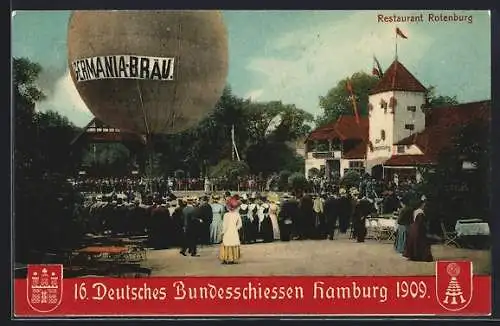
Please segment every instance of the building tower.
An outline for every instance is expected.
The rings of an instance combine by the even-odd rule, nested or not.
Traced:
[[[367,172],[370,173],[373,167],[381,164],[391,157],[396,151],[394,144],[403,139],[411,135],[421,131],[425,128],[425,114],[423,110],[426,100],[426,89],[407,69],[403,64],[396,59],[385,72],[380,80],[370,93],[368,106],[369,112],[369,128],[367,156]]]

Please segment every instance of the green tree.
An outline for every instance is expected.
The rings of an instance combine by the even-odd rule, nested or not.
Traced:
[[[341,187],[343,187],[348,191],[350,190],[349,189],[353,187],[358,188],[360,184],[361,180],[361,174],[356,171],[349,171],[341,178],[340,183]]]
[[[442,151],[438,160],[438,164],[423,175],[423,181],[418,190],[428,198],[427,213],[431,220],[434,233],[439,231],[439,222],[443,221],[448,228],[452,229],[458,219],[467,217],[482,218],[489,221],[491,216],[490,205],[491,178],[489,128],[484,123],[476,122],[458,128],[451,146]],[[463,168],[463,162],[471,162],[475,168],[470,170]]]
[[[68,136],[72,128],[65,119],[53,113],[35,113],[35,106],[37,102],[43,100],[45,96],[36,86],[36,80],[42,69],[40,65],[23,58],[14,58],[13,65],[13,79],[15,135],[14,149],[15,169],[14,192],[15,258],[16,262],[37,262],[30,254],[34,251],[42,251],[70,245],[79,239],[80,232],[76,224],[77,207],[81,199],[66,180],[64,162],[68,157],[66,145],[72,140]],[[51,147],[63,146],[63,148],[51,148]]]
[[[349,92],[347,89],[347,82],[348,78],[344,78],[338,82],[336,86],[329,90],[325,96],[320,96],[319,100],[319,104],[324,113],[317,118],[316,123],[317,127],[337,120],[342,115],[352,115],[354,114]],[[360,116],[366,116],[368,113],[368,99],[369,93],[379,80],[378,78],[363,72],[357,72],[350,77],[351,83],[357,104]]]
[[[77,133],[79,129],[65,117],[54,111],[48,111],[46,112],[39,112],[35,113],[33,123],[35,127],[36,138],[32,140],[32,146],[36,147],[37,159],[37,168],[45,172],[57,173],[61,173],[65,175],[71,175],[78,166],[82,156],[72,150],[71,141]]]
[[[13,58],[13,93],[15,138],[14,139],[14,154],[16,173],[19,176],[31,173],[37,166],[35,161],[37,156],[36,151],[36,146],[33,146],[33,142],[36,138],[36,130],[34,122],[35,110],[36,103],[45,99],[45,95],[36,87],[36,81],[42,69],[40,65],[32,62],[24,58]]]
[[[235,180],[235,179],[246,176],[249,172],[249,168],[246,162],[242,161],[222,160],[215,166],[210,169],[210,176],[217,178],[226,178]]]
[[[437,88],[434,86],[430,86],[427,88],[427,92],[426,96],[427,102],[430,107],[431,108],[440,107],[459,104],[456,96],[451,97],[449,96],[438,95],[437,92]]]
[[[289,178],[288,179],[288,184],[290,189],[295,193],[300,194],[308,190],[308,182],[303,173],[296,173],[298,172],[291,174]]]

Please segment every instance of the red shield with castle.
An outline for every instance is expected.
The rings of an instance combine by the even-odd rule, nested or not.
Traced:
[[[436,264],[436,298],[439,304],[446,310],[456,312],[464,309],[470,304],[473,294],[473,266],[471,261],[438,261]]]
[[[63,289],[63,266],[58,264],[53,264],[49,265],[28,265],[27,286],[27,302],[34,311],[45,313],[53,311],[61,304]]]

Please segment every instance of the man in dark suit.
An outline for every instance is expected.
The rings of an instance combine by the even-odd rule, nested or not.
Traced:
[[[194,201],[188,197],[187,204],[183,209],[182,213],[183,217],[183,225],[184,237],[183,246],[179,254],[186,256],[186,251],[191,254],[192,257],[197,257],[197,245],[198,231],[201,220],[196,217],[196,210],[194,206]]]
[[[337,201],[338,199],[333,195],[329,195],[327,199],[325,201],[324,207],[324,211],[326,222],[326,227],[327,237],[325,238],[332,240],[334,239],[336,225],[337,223],[338,217],[339,211],[338,213]]]
[[[201,219],[202,222],[200,226],[200,232],[199,236],[202,244],[206,245],[210,244],[210,226],[212,222],[213,218],[213,213],[211,205],[209,203],[209,199],[207,196],[203,196],[201,205],[197,209],[197,218]]]
[[[281,208],[279,212],[278,219],[280,230],[280,236],[282,241],[290,241],[291,237],[297,234],[294,223],[297,221],[300,215],[299,205],[298,201],[287,196],[283,198],[283,202]]]

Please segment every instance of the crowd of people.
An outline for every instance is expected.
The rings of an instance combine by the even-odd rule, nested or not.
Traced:
[[[266,178],[251,175],[232,180],[225,178],[198,177],[194,178],[160,177],[156,177],[149,180],[145,178],[132,176],[119,178],[111,178],[91,177],[83,176],[75,178],[69,180],[78,191],[85,193],[102,193],[121,192],[136,191],[141,193],[152,192],[157,192],[164,193],[170,191],[200,191],[211,192],[224,191],[228,189],[237,189],[248,192],[269,190],[271,181],[275,178]]]
[[[422,240],[420,234],[425,227],[422,216],[417,215],[412,219],[408,218],[409,205],[394,192],[388,191],[379,199],[368,196],[372,190],[370,186],[362,185],[348,189],[337,187],[330,191],[317,194],[303,193],[285,194],[281,196],[274,192],[262,193],[256,192],[220,193],[216,192],[199,197],[191,197],[177,198],[167,185],[161,191],[149,196],[145,189],[141,189],[141,179],[130,182],[102,180],[93,183],[102,186],[98,189],[112,190],[109,194],[89,195],[83,209],[86,232],[93,234],[149,235],[150,247],[159,248],[179,247],[181,255],[197,256],[197,245],[222,244],[227,233],[226,214],[232,212],[227,219],[239,221],[237,240],[232,239],[229,243],[246,244],[261,242],[284,241],[307,239],[335,239],[336,235],[349,233],[350,237],[358,242],[364,242],[367,231],[365,222],[369,215],[400,211],[398,236],[395,245],[398,251],[407,255],[411,259],[420,259],[421,253],[411,253],[412,247],[421,246]],[[226,257],[228,251],[231,257],[239,257],[239,246],[223,253],[225,263],[234,260]],[[411,233],[410,224],[413,220],[420,229]]]

